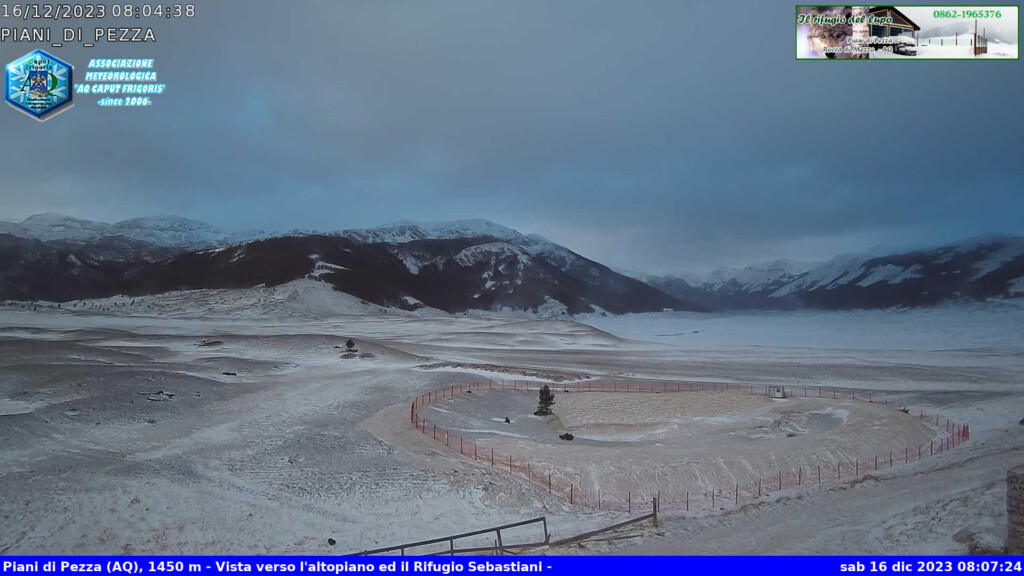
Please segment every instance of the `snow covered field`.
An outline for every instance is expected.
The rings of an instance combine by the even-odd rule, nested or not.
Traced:
[[[927,350],[986,348],[1024,348],[1024,299],[923,309],[852,311],[745,312],[704,314],[680,312],[605,316],[594,314],[577,317],[578,321],[626,338],[684,346],[690,348],[733,346],[758,346],[815,348]]]
[[[563,378],[566,373],[597,378],[653,378],[757,384],[838,385],[886,391],[891,397],[972,424],[973,440],[953,452],[898,468],[855,486],[839,484],[732,513],[666,522],[658,535],[550,551],[558,553],[955,553],[966,550],[952,535],[967,526],[997,541],[1005,530],[1004,481],[1006,468],[1024,462],[1024,438],[1017,423],[1024,414],[1024,350],[1020,309],[1011,304],[900,312],[589,316],[580,323],[507,317],[455,317],[369,310],[349,301],[349,315],[323,316],[335,303],[314,292],[281,301],[269,294],[218,292],[179,299],[142,313],[117,307],[32,312],[0,309],[0,553],[340,553],[465,531],[546,514],[554,539],[616,522],[623,514],[580,510],[492,469],[447,455],[409,429],[408,399],[467,378]],[[583,418],[595,408],[570,405],[568,420]],[[349,356],[341,347],[351,336],[359,351]],[[309,305],[320,313],[296,314]]]
[[[958,38],[953,36],[937,37],[921,40],[921,44],[916,47],[917,52],[916,56],[911,56],[893,53],[876,52],[872,54],[871,58],[898,58],[953,59],[1017,59],[1019,54],[1019,45],[993,41],[989,41],[987,53],[974,56],[973,47],[969,45],[971,34],[964,34]]]

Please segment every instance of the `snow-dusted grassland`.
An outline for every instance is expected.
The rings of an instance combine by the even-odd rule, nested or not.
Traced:
[[[586,316],[581,322],[387,312],[335,295],[299,285],[276,290],[225,291],[149,298],[127,305],[39,311],[0,311],[0,553],[339,553],[464,531],[546,514],[555,538],[618,521],[623,514],[579,510],[490,468],[444,454],[408,427],[408,398],[473,376],[535,379],[549,373],[757,384],[836,385],[879,390],[910,404],[972,424],[972,441],[953,452],[888,471],[858,485],[834,484],[729,514],[667,520],[658,534],[553,553],[958,553],[966,550],[952,535],[967,526],[998,542],[1005,528],[1004,479],[1006,468],[1024,462],[1019,421],[1024,415],[1024,312],[1012,304],[910,311],[688,315]],[[567,403],[566,419],[584,428],[602,412],[584,399]],[[625,418],[636,408],[623,398],[613,412]],[[340,347],[351,336],[359,352],[348,356]]]

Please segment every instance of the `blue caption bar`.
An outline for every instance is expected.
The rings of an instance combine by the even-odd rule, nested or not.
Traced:
[[[618,574],[673,571],[727,571],[739,573],[773,573],[784,570],[788,576],[857,573],[941,573],[945,574],[1022,573],[1022,557],[985,557],[973,556],[953,557],[833,556],[769,557],[731,556],[676,557],[577,556],[509,557],[437,557],[239,556],[21,556],[4,558],[0,564],[2,574],[77,574],[87,572],[105,574],[193,574],[204,575],[245,573],[312,574],[382,573],[387,574],[541,573],[564,575]]]

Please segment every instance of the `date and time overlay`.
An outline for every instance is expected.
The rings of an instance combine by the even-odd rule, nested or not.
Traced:
[[[154,44],[173,27],[163,26],[159,35],[155,24],[164,22],[188,21],[199,17],[200,10],[192,3],[77,3],[0,2],[0,48],[7,50],[14,46],[24,46],[27,51],[5,65],[5,101],[14,109],[38,121],[46,121],[72,108],[77,101],[101,108],[137,109],[151,107],[168,88],[162,81],[154,60],[150,58],[106,58],[101,54],[103,47],[130,45],[144,46]],[[97,50],[97,55],[84,62],[71,62],[60,53],[71,46]]]

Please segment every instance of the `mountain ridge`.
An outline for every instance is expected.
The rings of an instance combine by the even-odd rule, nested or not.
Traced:
[[[668,275],[649,278],[648,283],[678,297],[720,308],[749,309],[782,309],[815,308],[840,309],[930,305],[961,299],[1012,298],[1024,296],[1024,237],[1007,234],[987,234],[936,247],[891,253],[874,250],[865,253],[841,255],[798,272],[794,269],[772,268],[770,264],[759,269],[755,267],[719,271],[695,280]]]
[[[503,306],[505,301],[535,307],[543,304],[535,296],[516,298],[485,296],[496,284],[495,277],[512,273],[496,268],[550,265],[575,286],[575,295],[564,295],[566,309],[587,311],[585,292],[618,291],[641,299],[643,310],[658,309],[651,303],[660,302],[666,308],[695,309],[783,309],[816,308],[838,309],[930,305],[960,299],[1012,298],[1024,295],[1024,237],[1007,234],[987,234],[932,248],[893,252],[874,249],[863,253],[842,255],[817,264],[780,259],[743,267],[718,269],[704,274],[652,275],[618,272],[549,240],[481,218],[430,223],[401,220],[377,227],[341,229],[327,233],[296,230],[287,233],[262,231],[225,232],[203,222],[177,216],[150,216],[125,220],[111,224],[49,213],[30,216],[20,223],[0,221],[0,233],[37,241],[86,265],[144,266],[190,253],[224,249],[269,239],[310,237],[343,238],[360,245],[371,245],[399,261],[410,276],[437,274],[439,270],[458,276],[463,271],[445,266],[455,261],[475,266],[477,258],[484,258],[491,269],[480,268],[482,286],[472,286],[462,277],[463,286],[483,309]],[[456,253],[443,253],[437,246],[462,246],[467,239],[473,239]],[[633,311],[632,303],[600,309]],[[454,301],[447,304],[458,309],[468,303]],[[641,285],[650,287],[663,296],[645,292]],[[554,272],[543,273],[538,276],[553,279]],[[22,247],[38,255],[40,248]]]
[[[272,287],[303,279],[317,280],[372,304],[409,310],[424,306],[452,313],[471,311],[528,311],[546,315],[562,315],[606,311],[616,313],[704,309],[668,295],[644,283],[615,274],[595,262],[594,268],[608,270],[600,284],[583,281],[542,258],[495,237],[414,240],[403,244],[359,242],[340,235],[300,235],[275,237],[227,247],[179,253],[163,258],[124,261],[91,259],[83,255],[93,244],[45,242],[0,233],[0,295],[1,299],[64,301],[110,297],[117,295],[142,296],[178,291]]]

